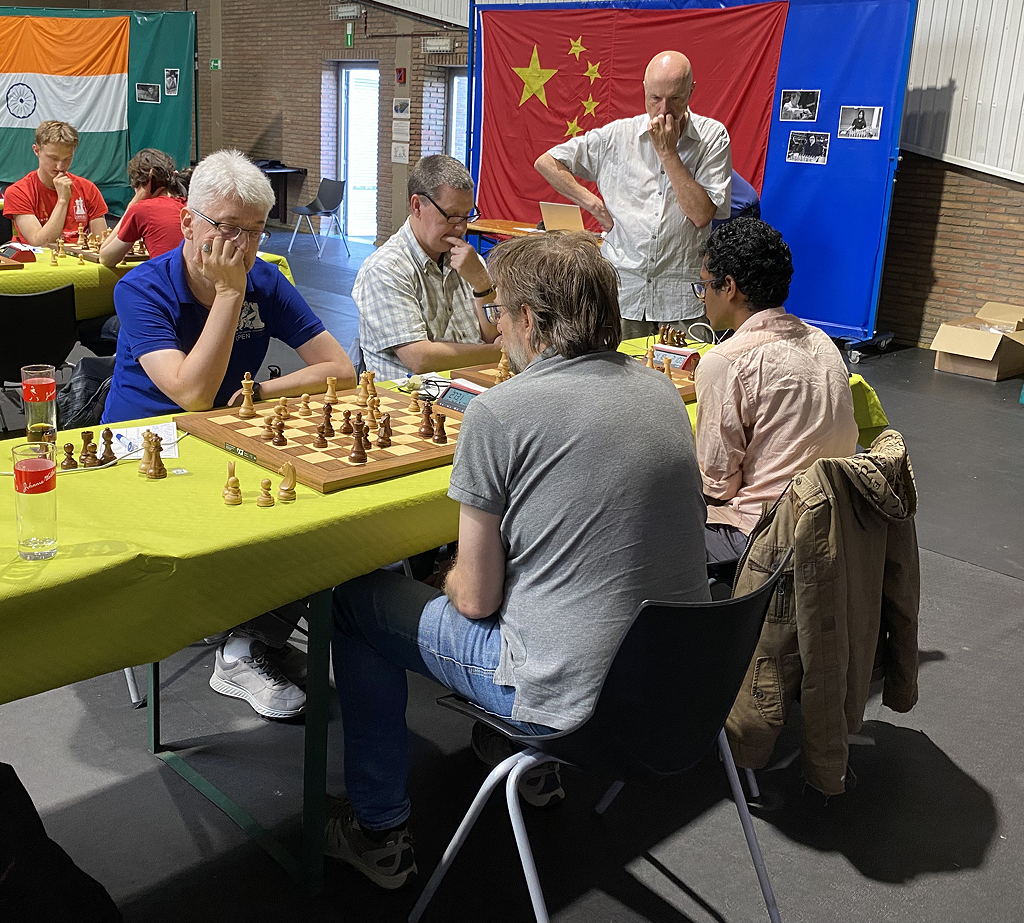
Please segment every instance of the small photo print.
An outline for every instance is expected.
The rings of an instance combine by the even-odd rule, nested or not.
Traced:
[[[782,90],[779,117],[781,121],[813,121],[817,120],[820,97],[820,90]]]
[[[397,97],[393,99],[393,117],[397,119],[410,119],[411,98],[399,98]]]
[[[842,105],[840,109],[840,114],[838,130],[838,137],[849,139],[872,140],[879,140],[883,107],[861,106],[850,106]]]
[[[160,88],[160,84],[138,83],[135,86],[135,98],[137,103],[160,103],[161,97]]]
[[[827,164],[829,141],[830,136],[826,133],[819,133],[796,131],[790,131],[786,160],[787,162]]]
[[[164,94],[167,96],[177,96],[178,92],[179,78],[180,72],[178,68],[166,68],[164,71]]]

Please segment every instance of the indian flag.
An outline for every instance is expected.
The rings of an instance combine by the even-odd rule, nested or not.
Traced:
[[[127,149],[129,17],[76,18],[55,16],[0,16],[0,156],[26,167],[16,176],[2,178],[15,180],[36,165],[31,150],[35,128],[46,119],[70,122],[81,134],[81,144],[71,171],[82,174],[80,159],[123,162],[123,151]],[[93,181],[103,181],[86,172]]]

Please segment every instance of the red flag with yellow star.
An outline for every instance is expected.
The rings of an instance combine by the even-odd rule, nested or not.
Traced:
[[[586,8],[550,9],[481,9],[482,63],[482,113],[478,204],[485,218],[515,219],[534,225],[540,219],[538,202],[557,200],[556,194],[532,166],[537,156],[565,139],[614,120],[644,113],[643,73],[651,57],[664,50],[679,50],[691,59],[696,84],[690,106],[693,112],[723,121],[731,135],[734,168],[760,191],[763,176],[776,76],[788,4],[775,2],[720,9],[679,10]]]

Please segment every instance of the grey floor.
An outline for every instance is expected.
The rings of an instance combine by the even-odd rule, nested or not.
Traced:
[[[759,774],[769,808],[758,812],[755,822],[785,921],[1019,921],[1024,919],[1024,774],[1021,770],[1024,700],[1018,662],[1024,645],[1024,511],[1019,492],[1024,426],[1020,379],[995,384],[933,372],[927,350],[903,350],[866,359],[856,368],[876,387],[893,424],[907,436],[918,480],[922,579],[920,704],[909,715],[896,715],[871,698],[864,728],[850,752],[857,788],[826,803],[802,790],[791,734],[780,743],[776,768]],[[106,885],[129,921],[405,919],[416,890],[382,894],[344,866],[330,864],[325,892],[310,900],[219,812],[144,750],[145,714],[129,708],[122,675],[111,674],[0,707],[0,760],[13,764],[38,805],[49,832],[83,867]],[[531,811],[527,819],[553,919],[564,921],[753,921],[767,919],[720,768],[710,760],[684,779],[647,788],[627,788],[602,820],[589,813],[606,780],[567,774],[568,801],[553,812]],[[193,646],[172,657],[164,666],[165,737],[186,742],[197,765],[281,835],[294,839],[298,828],[302,727],[261,721],[244,705],[209,691],[212,650]],[[469,751],[467,723],[432,704],[438,687],[414,677],[409,711],[413,756],[414,831],[421,870],[432,867],[485,772]],[[500,802],[488,810],[437,898],[429,920],[529,920],[529,904]],[[355,331],[349,294],[355,270],[369,246],[354,244],[350,261],[334,239],[321,263],[312,258],[312,239],[300,237],[290,258],[300,288],[345,345]],[[340,791],[340,727],[332,721],[331,787]],[[288,364],[287,351],[276,351],[271,361]],[[283,250],[288,234],[273,240]]]

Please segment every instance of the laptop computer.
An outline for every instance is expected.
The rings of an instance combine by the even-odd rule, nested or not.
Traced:
[[[545,230],[584,231],[584,226],[580,206],[569,204],[546,202],[539,202],[540,208]]]

